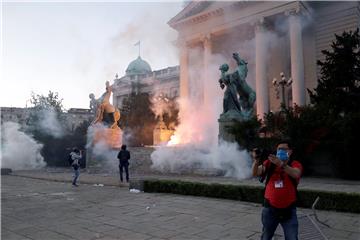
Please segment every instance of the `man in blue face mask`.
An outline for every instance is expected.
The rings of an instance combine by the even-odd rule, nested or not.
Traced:
[[[262,213],[263,230],[261,240],[271,240],[278,225],[281,224],[284,231],[285,240],[298,240],[298,224],[296,212],[297,189],[297,185],[300,179],[303,169],[301,163],[292,159],[293,150],[289,141],[282,141],[277,144],[276,155],[270,154],[267,159],[261,165],[259,162],[259,156],[256,155],[256,151],[253,151],[252,155],[253,159],[253,176],[262,176],[262,179],[266,179],[265,185],[264,206]]]

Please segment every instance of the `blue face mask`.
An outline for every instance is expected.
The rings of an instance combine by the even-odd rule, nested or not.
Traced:
[[[278,149],[277,152],[276,157],[280,159],[281,161],[285,161],[288,160],[288,154],[286,150],[282,149]]]

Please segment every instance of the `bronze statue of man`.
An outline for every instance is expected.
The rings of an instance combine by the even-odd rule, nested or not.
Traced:
[[[221,76],[219,82],[222,89],[226,86],[224,94],[223,107],[223,112],[221,116],[225,118],[234,118],[240,120],[249,120],[253,115],[254,110],[253,106],[256,99],[256,94],[246,82],[247,72],[248,74],[247,62],[243,59],[242,59],[238,53],[233,53],[233,57],[237,64],[237,68],[235,72],[227,74],[229,68],[228,64],[224,64],[220,66]]]
[[[112,89],[108,81],[106,83],[106,90],[103,94],[99,99],[99,104],[97,107],[96,115],[95,119],[92,124],[95,124],[101,122],[107,125],[111,128],[118,128],[117,123],[120,118],[120,114],[119,110],[114,107],[114,106],[110,104],[110,98],[112,90]]]

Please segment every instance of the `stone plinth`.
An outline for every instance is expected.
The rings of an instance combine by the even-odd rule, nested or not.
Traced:
[[[86,154],[86,165],[90,167],[95,167],[104,168],[103,164],[106,162],[110,155],[116,156],[116,152],[118,152],[122,145],[122,130],[119,128],[114,129],[108,128],[98,127],[94,127],[88,138],[90,138],[91,146],[87,147]]]
[[[229,142],[235,142],[235,138],[234,134],[230,133],[230,129],[236,124],[234,123],[244,121],[250,116],[246,116],[246,115],[232,109],[226,112],[221,114],[219,120],[218,118],[219,126],[219,130],[218,141],[223,140]]]
[[[219,124],[219,132],[218,139],[219,141],[223,140],[229,142],[235,142],[235,135],[229,132],[230,128],[232,128],[237,121],[236,120],[224,118],[220,117],[218,120]]]
[[[94,129],[94,132],[93,145],[100,143],[105,144],[110,148],[113,149],[120,149],[122,144],[122,132],[120,128],[115,129],[105,128],[101,128],[97,129]]]

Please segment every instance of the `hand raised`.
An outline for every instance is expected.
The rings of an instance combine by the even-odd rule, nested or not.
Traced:
[[[281,160],[276,157],[276,156],[272,154],[271,153],[268,157],[269,160],[273,163],[278,166],[281,166],[282,164]]]

